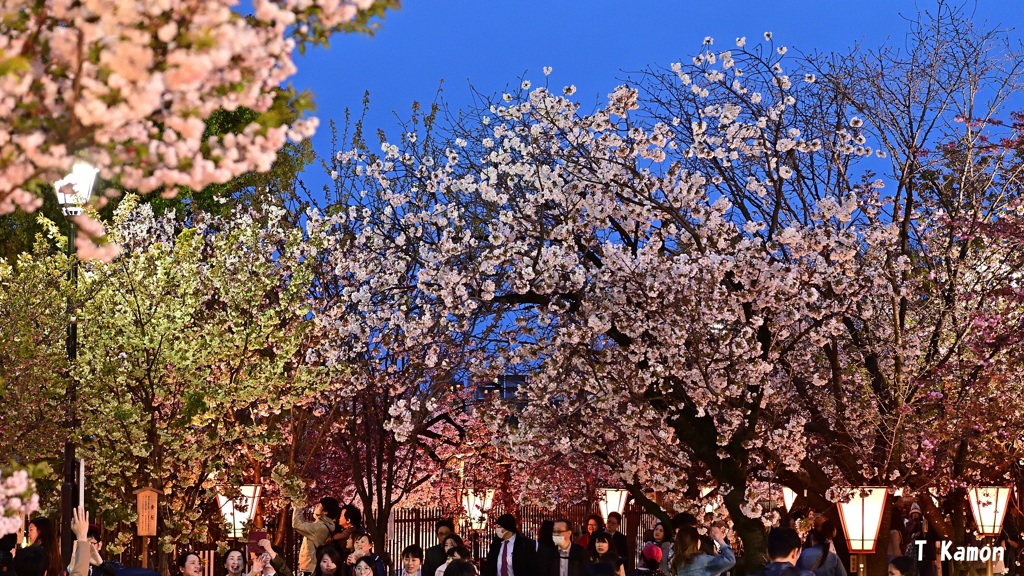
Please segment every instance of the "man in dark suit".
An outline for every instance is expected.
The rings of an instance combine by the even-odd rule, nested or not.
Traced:
[[[630,552],[627,537],[617,530],[621,527],[622,517],[619,512],[613,511],[608,514],[606,525],[606,529],[612,536],[612,542],[614,550],[624,562],[627,573],[632,571],[633,567],[633,556]]]
[[[482,571],[482,576],[532,576],[536,575],[537,560],[536,543],[531,539],[519,533],[516,520],[511,514],[505,514],[496,519],[495,532],[495,538],[491,546]]]
[[[436,522],[435,526],[438,544],[430,547],[425,551],[421,574],[425,576],[433,576],[438,567],[444,564],[447,560],[446,551],[443,546],[445,538],[454,533],[454,522],[449,519],[443,519]]]
[[[571,520],[560,518],[554,522],[553,539],[556,546],[541,545],[538,550],[538,575],[543,576],[580,576],[589,560],[587,550],[576,543],[572,542],[573,526]]]

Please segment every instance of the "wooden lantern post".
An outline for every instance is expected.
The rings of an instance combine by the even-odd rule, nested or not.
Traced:
[[[149,538],[157,535],[157,508],[159,491],[151,487],[144,487],[134,491],[137,496],[137,508],[138,514],[137,527],[137,531],[142,540],[141,568],[148,568],[148,550]]]

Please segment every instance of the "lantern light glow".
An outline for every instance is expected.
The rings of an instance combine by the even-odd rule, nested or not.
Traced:
[[[994,537],[1000,534],[1012,489],[1011,487],[1001,486],[976,486],[967,490],[972,513],[978,528],[978,533],[984,536]]]
[[[888,489],[884,487],[859,487],[851,489],[851,499],[847,502],[838,504],[839,511],[850,554],[873,554],[875,551]]]
[[[782,491],[783,499],[786,511],[790,512],[795,501],[796,497],[796,492],[786,486],[782,486]]]
[[[471,529],[480,530],[486,528],[487,515],[491,507],[492,500],[494,495],[495,490],[479,490],[467,489],[463,497],[463,505],[466,511]]]
[[[74,216],[82,213],[82,208],[89,200],[95,180],[99,170],[84,162],[78,161],[73,164],[72,171],[62,179],[54,182],[54,187],[56,191],[58,200],[63,212],[67,216]]]
[[[600,488],[601,495],[601,499],[599,503],[601,513],[604,518],[607,518],[610,512],[616,512],[621,513],[624,509],[629,493],[624,489]]]
[[[252,520],[259,502],[262,486],[258,485],[244,485],[239,488],[240,496],[232,500],[224,496],[218,491],[217,498],[219,507],[225,520],[230,526],[228,537],[235,539],[243,537],[246,525]]]

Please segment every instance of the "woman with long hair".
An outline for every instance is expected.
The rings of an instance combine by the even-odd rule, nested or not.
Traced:
[[[55,530],[51,521],[46,517],[38,517],[30,520],[28,528],[28,538],[31,545],[40,546],[47,555],[47,573],[57,575],[64,573]]]
[[[809,536],[811,545],[802,551],[796,563],[797,568],[813,572],[817,576],[848,576],[844,564],[840,561],[835,553],[831,551],[831,543],[837,531],[831,521],[825,520],[819,529],[811,530]]]
[[[447,535],[442,543],[445,552],[447,555],[448,550],[458,547],[465,546],[463,539],[457,534],[453,533],[448,535]]]
[[[592,549],[590,564],[605,564],[611,566],[614,573],[618,576],[625,576],[624,561],[617,553],[614,547],[613,539],[611,534],[602,530],[591,534],[590,542]]]
[[[345,562],[338,547],[331,545],[324,545],[318,551],[317,564],[312,576],[339,576],[343,575]]]
[[[683,526],[677,529],[676,535],[674,556],[670,564],[670,573],[676,576],[714,576],[725,572],[733,567],[737,561],[731,547],[725,542],[725,531],[719,524],[713,524],[709,529],[708,535],[719,545],[719,554],[714,556],[714,551],[701,551],[700,535],[694,526]]]
[[[660,563],[660,571],[666,575],[669,571],[669,563],[673,550],[673,542],[672,533],[669,527],[665,522],[658,520],[654,525],[651,531],[651,540],[645,543],[645,549],[648,544],[653,544],[660,548],[662,555],[662,559]]]

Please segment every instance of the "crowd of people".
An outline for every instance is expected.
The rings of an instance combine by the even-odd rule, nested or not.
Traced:
[[[516,518],[509,513],[496,517],[491,524],[489,548],[484,558],[475,558],[470,545],[457,533],[454,521],[447,519],[435,522],[437,542],[425,549],[416,543],[404,548],[390,573],[400,576],[713,576],[729,573],[737,562],[728,522],[706,514],[701,522],[693,514],[680,513],[667,522],[659,521],[646,531],[638,555],[630,548],[627,536],[620,531],[623,516],[613,511],[606,518],[592,514],[578,530],[571,519],[561,517],[543,521],[534,537],[523,533]],[[250,544],[248,551],[230,550],[222,560],[226,576],[387,576],[393,562],[374,551],[373,541],[363,527],[361,510],[352,504],[342,506],[335,498],[325,497],[313,509],[309,519],[301,506],[293,506],[292,527],[302,538],[295,575],[281,553],[266,537]],[[11,572],[10,576],[142,576],[102,558],[102,537],[98,528],[89,524],[87,513],[76,509],[71,528],[77,538],[69,567],[61,566],[55,528],[47,518],[33,518],[27,526],[28,547],[15,550],[14,534],[0,540],[0,572]],[[808,510],[784,517],[782,524],[767,533],[767,564],[759,576],[849,576],[833,545],[837,529],[831,521]],[[915,503],[906,515],[898,504],[894,509],[889,536],[889,576],[935,576],[941,573],[934,561],[934,551],[919,558],[909,558],[908,543],[923,540],[934,542],[937,538]],[[201,555],[195,551],[179,554],[176,565],[179,576],[204,576]]]
[[[606,518],[596,514],[588,517],[578,533],[573,521],[564,517],[543,521],[535,535],[524,534],[516,518],[508,513],[494,519],[488,532],[490,543],[483,558],[476,558],[452,520],[440,520],[435,524],[437,543],[424,549],[417,544],[406,546],[395,564],[397,576],[712,576],[729,572],[736,563],[736,555],[728,538],[729,524],[708,514],[701,523],[693,514],[678,514],[668,522],[658,522],[647,532],[639,555],[633,554],[625,534],[620,531],[622,515],[612,511]],[[372,551],[372,543],[361,527],[359,511],[353,507],[341,507],[332,497],[321,500],[314,510],[312,519],[305,518],[301,508],[293,513],[293,526],[303,537],[299,558],[300,576],[386,576],[386,561]],[[813,532],[810,546],[805,550],[803,541],[793,529],[786,527],[774,529],[768,536],[768,551],[773,561],[765,569],[764,576],[846,576],[831,547],[831,524],[827,523]]]

